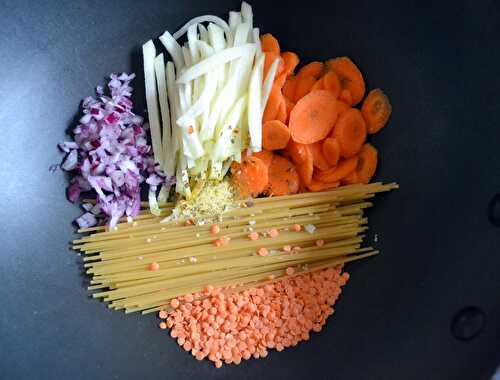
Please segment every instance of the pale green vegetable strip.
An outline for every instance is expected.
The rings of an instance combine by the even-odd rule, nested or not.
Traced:
[[[249,4],[244,1],[243,1],[241,5],[241,14],[243,21],[244,22],[250,24],[250,27],[254,26],[253,25],[253,13],[252,8]]]
[[[176,123],[177,116],[179,113],[179,107],[178,91],[176,91],[175,78],[175,70],[173,62],[168,61],[166,67],[167,91],[171,109],[171,124],[173,144],[174,151],[173,154],[176,155],[179,148],[179,129]]]
[[[205,22],[209,22],[213,23],[217,25],[223,29],[229,31],[229,27],[227,23],[222,19],[216,16],[210,15],[201,15],[203,16],[196,17],[187,22],[187,23],[176,32],[174,33],[173,38],[178,39],[187,32],[189,27],[193,24],[200,24]]]
[[[177,83],[185,84],[202,75],[209,73],[221,65],[255,51],[255,44],[248,44],[248,43],[241,46],[225,49],[213,55],[186,69],[177,80]]]
[[[148,114],[148,118],[151,132],[153,151],[155,161],[159,163],[161,168],[163,169],[163,152],[161,138],[159,112],[157,98],[157,93],[155,77],[155,67],[154,63],[156,54],[156,48],[151,40],[143,45],[144,70],[145,78],[145,90]]]
[[[165,31],[162,36],[159,37],[160,40],[173,59],[175,66],[177,70],[181,70],[184,65],[184,61],[181,48],[177,42],[168,31]]]
[[[248,124],[250,139],[250,146],[253,152],[258,152],[262,150],[262,123],[263,107],[261,103],[262,99],[262,80],[265,56],[261,55],[254,66],[251,77],[250,82],[248,96]]]

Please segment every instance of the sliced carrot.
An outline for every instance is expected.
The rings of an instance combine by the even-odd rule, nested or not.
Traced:
[[[254,153],[253,154],[252,156],[256,157],[262,161],[263,161],[266,166],[269,167],[272,161],[273,157],[273,152],[268,150],[262,150],[262,151]]]
[[[284,85],[282,89],[283,94],[288,100],[293,101],[295,97],[295,93],[297,81],[297,78],[294,76],[289,76],[286,80]]]
[[[352,185],[361,183],[358,177],[357,171],[355,170],[341,180],[341,184],[344,185]]]
[[[282,98],[281,89],[277,86],[273,84],[266,106],[264,112],[262,121],[264,123],[271,120],[275,120],[277,115]]]
[[[339,99],[337,99],[337,109],[339,116],[344,113],[344,112],[349,110],[351,107],[350,105],[343,101]]]
[[[272,162],[269,168],[269,182],[264,192],[267,196],[276,195],[282,195],[293,194],[297,192],[299,188],[299,177],[296,169],[292,162],[283,157],[278,155],[274,155]]]
[[[327,136],[337,120],[337,110],[335,97],[328,91],[322,90],[317,90],[309,93],[297,102],[290,115],[289,126],[292,138],[296,142],[307,144],[311,144],[321,140]]]
[[[282,122],[278,120],[274,120],[264,123],[262,129],[262,142],[263,148],[269,150],[284,149],[287,145],[290,138],[290,132],[287,126]]]
[[[314,77],[310,76],[303,75],[298,77],[296,86],[295,91],[295,95],[293,101],[296,103],[307,94],[311,91],[311,89],[317,81]]]
[[[379,89],[375,89],[370,91],[363,103],[361,109],[362,114],[366,122],[368,134],[373,134],[377,132],[385,126],[392,112],[392,107],[387,96]]]
[[[313,179],[309,185],[307,185],[308,190],[314,192],[324,191],[333,188],[337,187],[341,184],[338,182],[330,183],[326,183],[318,181]]]
[[[353,100],[352,105],[356,105],[363,99],[365,91],[365,83],[362,75],[360,71],[350,58],[346,57],[341,57],[329,60],[326,62],[327,70],[332,70],[337,74],[341,84],[342,89],[346,89],[350,91]]]
[[[284,71],[283,71],[277,75],[274,80],[274,85],[275,83],[278,87],[282,88],[286,82],[287,76],[286,72]]]
[[[290,139],[290,140],[286,148],[283,152],[285,156],[289,157],[295,165],[300,177],[302,184],[306,185],[310,183],[312,179],[313,173],[313,158],[311,150],[308,146],[303,144],[297,143]]]
[[[299,59],[298,55],[292,52],[284,52],[280,54],[284,62],[285,70],[288,76],[293,74],[295,69],[299,63]]]
[[[315,143],[307,145],[310,149],[312,153],[313,159],[313,165],[317,168],[321,170],[327,170],[330,166],[323,153],[322,146],[322,141],[318,141]]]
[[[333,137],[336,138],[340,146],[341,152],[341,156],[345,158],[351,157],[355,155],[360,151],[362,146],[366,139],[366,125],[360,111],[352,107],[351,109],[343,113],[338,119],[333,132]],[[292,136],[293,138],[293,131]]]
[[[329,165],[333,166],[337,165],[338,162],[340,157],[340,146],[338,142],[335,138],[325,138],[327,139],[323,140],[322,147],[322,152],[324,156]]]
[[[274,61],[277,59],[279,60],[278,68],[276,74],[275,78],[278,78],[280,74],[284,71],[284,64],[282,59],[280,55],[272,52],[266,52],[265,55],[264,68],[263,70],[264,78],[266,78],[271,67]]]
[[[353,105],[353,99],[351,93],[348,89],[343,89],[340,94],[339,96],[339,100],[340,100],[351,106]]]
[[[299,70],[297,75],[300,76],[311,76],[317,79],[322,75],[324,66],[323,67],[323,63],[316,61],[309,63],[304,66]]]
[[[337,75],[334,71],[331,71],[326,73],[323,77],[323,81],[324,89],[331,91],[337,99],[340,96],[342,89],[340,81]]]
[[[286,124],[288,124],[289,120],[290,114],[292,110],[295,105],[295,103],[291,101],[287,98],[285,97],[286,110],[287,116],[286,120]]]
[[[280,104],[276,118],[278,120],[285,124],[287,123],[287,113],[286,102],[286,98],[283,96]]]
[[[360,183],[364,183],[365,184],[369,183],[375,172],[377,167],[378,159],[378,154],[377,149],[370,144],[364,144],[359,154],[359,158],[358,163],[356,170],[357,175]]]
[[[267,34],[261,35],[260,40],[261,38],[261,47],[262,51],[266,52],[271,52],[275,53],[279,55],[280,53],[280,48],[278,40],[272,35],[272,34],[268,33]]]
[[[268,183],[269,176],[268,172],[268,168],[262,160],[253,156],[247,156],[239,163],[234,162],[231,166],[232,177],[236,187],[242,196],[255,196],[263,191]]]
[[[326,89],[324,85],[324,77],[322,77],[318,79],[311,89],[311,91],[318,90],[324,90]]]
[[[358,161],[358,157],[356,156],[350,158],[341,160],[338,165],[332,168],[325,171],[319,171],[314,174],[313,178],[318,181],[328,183],[332,183],[340,181],[352,172],[356,170],[357,165]]]

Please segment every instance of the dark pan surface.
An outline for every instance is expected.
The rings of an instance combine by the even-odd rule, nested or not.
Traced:
[[[488,379],[500,361],[500,275],[500,229],[488,220],[488,204],[500,190],[499,126],[500,104],[500,4],[495,1],[350,1],[288,2],[254,1],[255,18],[262,31],[275,33],[285,49],[295,49],[304,61],[347,55],[360,65],[369,88],[382,87],[392,100],[394,112],[389,126],[372,140],[380,150],[379,179],[400,182],[401,190],[376,198],[376,207],[369,212],[372,227],[368,241],[377,233],[382,256],[349,266],[352,277],[337,306],[337,312],[320,334],[313,334],[311,341],[279,354],[273,351],[266,360],[255,360],[216,371],[209,362],[196,362],[156,328],[156,318],[110,312],[103,304],[87,297],[78,257],[68,249],[68,241],[75,236],[70,222],[81,212],[63,198],[67,179],[61,172],[49,173],[49,166],[61,161],[55,145],[66,138],[65,129],[72,124],[80,100],[91,93],[108,73],[135,70],[139,75],[135,82],[138,110],[144,109],[140,44],[167,29],[174,31],[190,17],[210,13],[224,15],[240,6],[237,1],[48,1],[0,0],[0,169],[2,221],[0,225],[0,379],[185,379],[189,378],[386,379]],[[481,333],[467,341],[454,338],[451,323],[458,311],[473,305],[471,324],[483,322]],[[453,329],[458,336],[467,335],[467,326],[459,325]]]

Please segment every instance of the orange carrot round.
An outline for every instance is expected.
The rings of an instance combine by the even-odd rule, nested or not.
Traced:
[[[361,183],[358,177],[357,171],[355,170],[341,180],[341,184],[344,185],[352,185]]]
[[[340,157],[340,146],[338,142],[335,138],[327,138],[323,141],[322,146],[322,151],[325,158],[329,165],[333,166],[337,165],[338,162]]]
[[[261,38],[261,47],[262,51],[275,53],[279,55],[280,53],[280,48],[278,40],[272,35],[272,34],[268,33],[267,34],[261,35],[260,40]]]
[[[311,144],[321,140],[327,136],[337,120],[337,110],[335,97],[328,91],[323,90],[320,90],[309,93],[297,102],[290,115],[289,126],[292,138],[296,142],[307,144]]]
[[[339,79],[337,75],[334,71],[330,71],[323,76],[323,81],[324,89],[331,91],[337,99],[339,97],[342,90],[341,84]]]
[[[324,77],[320,77],[322,78],[319,78],[313,86],[312,85],[311,91],[320,90],[324,90],[326,89],[324,85]]]
[[[259,159],[268,167],[269,167],[272,161],[273,156],[273,152],[268,150],[266,150],[264,149],[259,152],[253,153],[252,157],[253,156]]]
[[[291,101],[287,98],[285,96],[286,114],[287,112],[286,124],[288,124],[289,120],[290,114],[292,110],[295,105],[295,103]]]
[[[294,76],[289,76],[286,80],[284,85],[282,89],[283,94],[288,100],[293,101],[294,101],[295,97],[295,93],[297,82],[297,78]]]
[[[272,162],[269,168],[269,182],[264,192],[267,196],[276,195],[282,195],[293,194],[297,192],[299,187],[299,177],[295,167],[290,161],[283,157],[278,155],[274,155]]]
[[[352,172],[356,170],[357,165],[358,161],[358,157],[356,156],[350,158],[341,160],[338,165],[332,168],[325,171],[319,171],[314,174],[313,178],[318,181],[328,183],[332,183],[340,181]]]
[[[280,121],[285,124],[287,123],[287,109],[285,97],[283,96],[279,106],[277,116],[276,114],[276,119]]]
[[[336,138],[341,148],[341,156],[345,158],[352,157],[358,153],[366,139],[366,125],[360,111],[354,108],[352,108],[345,112],[339,117],[334,129],[333,134],[334,138]]]
[[[303,75],[305,76],[301,76],[297,77],[297,82],[295,90],[294,102],[296,103],[307,94],[309,93],[316,82],[316,81],[315,77]]]
[[[278,112],[282,97],[281,89],[277,85],[273,85],[265,108],[262,121],[264,123],[271,120],[275,120]]]
[[[313,174],[313,158],[311,150],[308,146],[303,144],[297,143],[290,139],[290,140],[286,148],[283,152],[285,156],[289,157],[296,166],[297,171],[300,177],[302,183],[305,185],[309,184],[312,178]]]
[[[268,172],[268,168],[263,161],[256,157],[250,156],[243,159],[241,163],[233,162],[231,169],[233,180],[242,197],[251,196],[255,196],[263,191],[268,183],[269,176]]]
[[[327,61],[326,65],[328,69],[334,71],[338,75],[342,88],[349,90],[352,96],[352,105],[356,105],[363,99],[365,91],[365,84],[364,79],[360,71],[350,58],[346,57],[341,57],[333,59]]]
[[[266,78],[273,63],[278,58],[279,62],[276,74],[275,79],[277,79],[284,69],[284,64],[282,59],[280,55],[272,52],[268,52],[264,53],[265,56],[263,73],[265,79]]]
[[[340,100],[351,106],[353,105],[353,99],[351,93],[348,89],[343,89],[340,94],[338,98]]]
[[[287,146],[290,136],[290,132],[287,126],[282,122],[278,120],[274,120],[264,123],[262,129],[262,144],[264,149],[270,150],[283,149]]]
[[[322,75],[324,66],[322,62],[315,61],[310,63],[309,63],[304,66],[299,70],[297,75],[300,76],[312,76],[317,79]]]
[[[299,59],[298,55],[292,52],[284,52],[280,54],[284,62],[285,70],[288,76],[293,74],[295,69],[299,63]]]
[[[322,141],[317,141],[316,143],[310,144],[308,146],[312,153],[313,159],[313,166],[321,170],[327,170],[330,166],[323,153],[322,146]]]
[[[364,144],[359,154],[359,158],[358,163],[356,170],[357,175],[359,182],[365,184],[369,183],[375,172],[377,167],[378,159],[378,154],[377,149],[370,144]]]
[[[385,126],[392,112],[392,107],[387,96],[379,89],[375,89],[369,92],[361,107],[361,112],[366,122],[368,134],[373,134],[377,132]]]
[[[315,192],[324,191],[333,188],[337,187],[341,184],[339,182],[327,183],[321,182],[313,179],[307,187],[309,191]]]

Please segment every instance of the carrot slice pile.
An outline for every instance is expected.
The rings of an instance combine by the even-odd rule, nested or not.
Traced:
[[[318,181],[313,179],[307,186],[308,190],[315,192],[324,191],[329,189],[338,187],[340,184],[340,182],[326,183]]]
[[[269,97],[268,101],[265,108],[262,121],[264,123],[271,120],[275,120],[278,113],[280,104],[282,99],[282,95],[281,90],[277,85],[273,85]]]
[[[326,65],[328,70],[335,72],[340,80],[341,85],[343,89],[347,89],[351,93],[352,99],[352,105],[356,105],[363,99],[365,91],[365,84],[364,79],[360,71],[350,58],[346,57],[340,57],[327,61]]]
[[[300,76],[311,76],[315,78],[319,78],[323,72],[323,67],[324,69],[323,63],[315,61],[308,64],[307,64],[300,69],[297,75]]]
[[[378,153],[376,149],[370,144],[364,144],[359,154],[359,159],[357,167],[356,172],[359,182],[365,184],[369,183],[375,172],[377,167],[378,159]]]
[[[298,77],[296,87],[295,89],[294,102],[297,102],[302,98],[309,93],[316,82],[317,81],[314,77],[306,75],[303,75]]]
[[[322,152],[325,159],[327,161],[329,165],[333,166],[337,165],[338,162],[340,157],[340,145],[336,139],[334,138],[327,138],[323,141],[322,146]]]
[[[243,158],[242,163],[233,162],[231,169],[232,177],[236,187],[240,191],[240,195],[244,197],[249,196],[255,196],[262,192],[268,183],[269,175],[268,168],[262,160],[253,156]]]
[[[287,126],[282,121],[278,120],[272,120],[267,122],[263,125],[262,132],[262,145],[264,149],[271,150],[284,149],[287,145],[290,138],[290,132]]]
[[[273,152],[263,149],[265,150],[263,150],[259,152],[253,153],[253,156],[259,159],[268,167],[270,166],[273,158]]]
[[[283,97],[282,95],[281,100],[276,117],[276,119],[280,121],[285,124],[287,123],[288,114],[287,113],[287,107],[286,100],[284,96]],[[280,149],[282,148],[278,148],[276,149]]]
[[[339,78],[335,72],[331,71],[330,71],[323,76],[322,80],[324,88],[325,89],[333,93],[333,94],[337,99],[340,95],[342,90],[341,84]]]
[[[293,101],[294,101],[295,97],[295,93],[297,84],[297,80],[298,81],[296,77],[292,75],[287,78],[282,89],[283,94],[288,100]]]
[[[267,52],[271,52],[275,53],[279,55],[280,53],[280,46],[277,39],[272,35],[272,34],[269,33],[265,34],[260,37],[261,41],[261,47],[262,51]]]
[[[311,151],[308,145],[297,143],[292,140],[290,140],[284,152],[284,155],[290,158],[295,165],[298,172],[301,180],[304,185],[308,185],[312,179],[314,167],[313,166],[313,156]]]
[[[322,141],[318,141],[318,142],[311,144],[308,145],[310,150],[311,150],[313,158],[313,165],[320,170],[326,170],[330,167],[329,163],[323,153],[322,146]]]
[[[305,144],[311,144],[326,138],[337,120],[337,115],[336,98],[328,91],[320,90],[309,93],[297,102],[290,115],[289,126],[292,137],[294,141]]]
[[[323,171],[319,171],[315,174],[313,178],[318,181],[328,183],[332,183],[340,181],[352,172],[355,171],[358,163],[358,157],[357,156],[342,160],[338,164],[338,165],[330,169]]]
[[[369,134],[373,134],[377,132],[385,126],[392,112],[392,108],[388,98],[380,89],[375,89],[370,91],[363,103],[361,108],[361,112],[367,124],[367,130]]]
[[[278,155],[274,155],[268,173],[269,177],[269,181],[264,192],[267,196],[275,196],[293,194],[297,192],[299,188],[299,177],[296,169],[292,162],[291,162],[285,158]]]
[[[352,107],[351,109],[343,113],[339,118],[335,126],[333,133],[333,137],[336,138],[340,146],[341,152],[341,156],[347,158],[355,155],[360,151],[362,146],[366,139],[366,125],[360,111]]]
[[[292,74],[299,63],[299,57],[295,53],[287,51],[288,52],[284,52],[280,55],[284,62],[285,70],[285,71],[287,75],[288,76]]]

